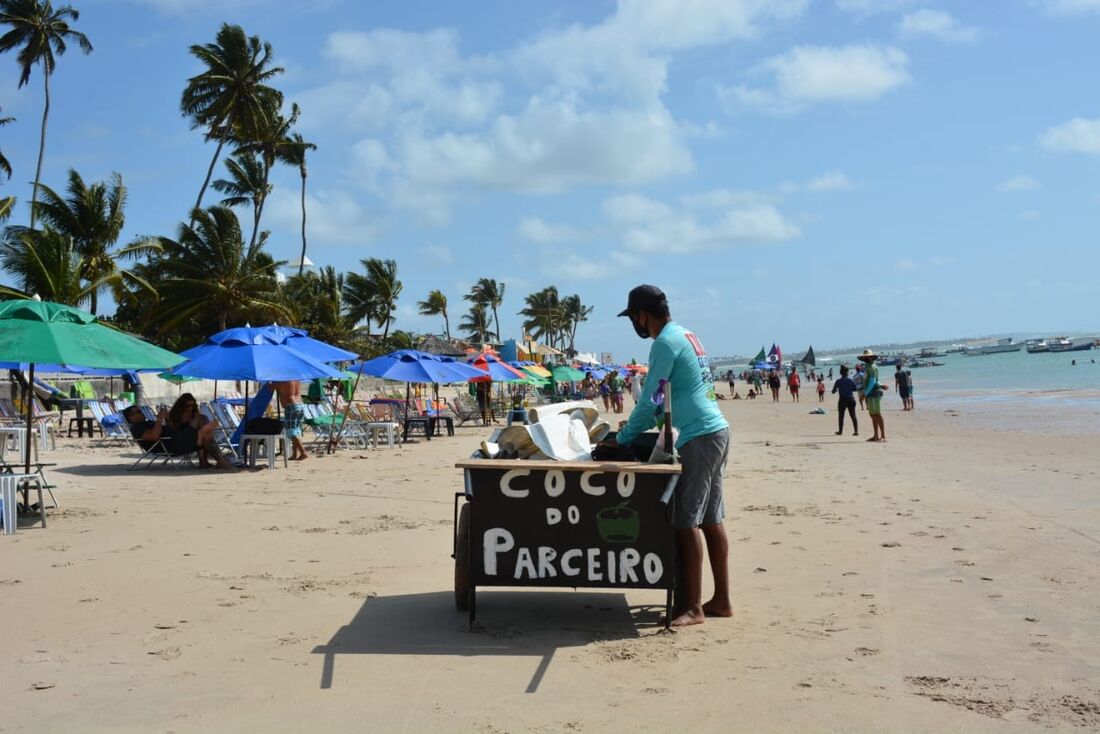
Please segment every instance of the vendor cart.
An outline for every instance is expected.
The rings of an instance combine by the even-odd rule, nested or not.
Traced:
[[[666,620],[670,619],[677,567],[675,533],[672,518],[673,492],[681,470],[680,465],[624,462],[470,459],[455,464],[464,471],[464,491],[456,493],[454,516],[455,603],[459,610],[468,611],[471,625],[476,616],[476,592],[479,587],[649,588],[666,591]]]

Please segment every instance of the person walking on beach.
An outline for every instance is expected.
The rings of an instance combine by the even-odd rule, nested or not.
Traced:
[[[289,460],[306,460],[310,456],[305,449],[301,438],[303,431],[304,412],[301,395],[300,383],[296,381],[278,381],[270,383],[277,396],[279,404],[283,411],[283,423],[285,432],[292,444],[292,455]]]
[[[792,397],[793,402],[799,402],[799,394],[801,378],[799,376],[796,369],[795,371],[793,368],[788,378],[788,388]]]
[[[782,382],[777,370],[773,369],[768,373],[768,384],[772,394],[773,402],[780,402],[779,394]]]
[[[633,404],[636,406],[641,400],[642,392],[644,384],[644,377],[640,372],[632,375],[630,388]]]
[[[751,378],[755,392],[758,395],[762,394],[762,390],[763,382],[761,372],[758,370],[753,370]]]
[[[873,429],[873,436],[867,440],[871,442],[887,442],[884,422],[881,412],[881,401],[885,386],[881,385],[878,378],[878,368],[875,362],[878,356],[870,349],[865,349],[858,359],[865,364],[865,371],[864,384],[862,390],[867,411],[871,418]]]
[[[848,376],[849,372],[847,365],[841,365],[840,370],[840,378],[836,380],[832,389],[833,394],[839,393],[838,404],[838,430],[835,435],[843,435],[845,411],[850,414],[853,430],[853,436],[858,436],[858,424],[856,414],[856,400],[854,395],[858,390],[856,383]]]
[[[865,380],[864,365],[860,364],[856,366],[856,372],[853,378],[853,380],[856,386],[859,405],[860,409],[864,411],[865,405],[865,399],[863,391],[863,388]]]
[[[728,541],[724,525],[723,475],[729,452],[729,427],[717,404],[706,354],[698,338],[672,319],[665,294],[653,285],[640,285],[629,292],[627,308],[618,315],[628,316],[638,337],[653,339],[648,361],[649,369],[642,401],[638,403],[611,443],[629,445],[637,436],[656,424],[653,395],[667,383],[671,388],[671,425],[680,432],[675,443],[683,466],[676,490],[674,520],[680,565],[681,593],[675,604],[670,622],[673,627],[704,623],[706,616],[730,617],[733,612],[729,594],[728,567]],[[705,544],[714,581],[714,597],[702,604],[703,549]]]
[[[616,414],[620,414],[624,413],[623,393],[625,385],[623,378],[617,369],[613,369],[608,376],[608,385],[610,396],[611,407]]]
[[[912,410],[912,379],[911,372],[907,370],[903,370],[902,366],[899,362],[896,366],[894,380],[895,378],[895,385],[903,404],[903,410],[908,411]]]
[[[819,398],[819,402],[824,402],[825,391],[824,376],[819,375],[817,379],[817,393]]]

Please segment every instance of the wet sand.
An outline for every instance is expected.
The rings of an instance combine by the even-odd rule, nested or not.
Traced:
[[[832,400],[824,417],[807,414],[818,402],[724,401],[734,429],[726,491],[735,617],[670,634],[657,627],[662,592],[485,591],[479,594],[479,626],[471,631],[453,605],[451,548],[453,495],[462,484],[453,462],[470,454],[486,431],[459,427],[458,435],[390,450],[348,451],[283,468],[234,474],[191,471],[128,472],[120,450],[64,439],[53,456],[62,509],[51,514],[49,527],[0,538],[0,616],[6,621],[0,666],[7,704],[0,731],[166,732],[217,731],[653,731],[679,728],[709,731],[1039,731],[1100,729],[1100,504],[1100,437],[994,431],[938,408],[901,414],[889,397],[886,445],[837,435]]]

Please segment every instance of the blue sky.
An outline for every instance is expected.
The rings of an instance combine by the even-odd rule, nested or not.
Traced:
[[[480,276],[507,283],[502,330],[518,337],[522,295],[552,283],[597,308],[579,332],[577,347],[644,359],[647,348],[617,314],[631,286],[648,281],[667,290],[675,317],[698,333],[711,354],[750,353],[775,340],[787,350],[1016,331],[1099,331],[1100,99],[1094,74],[1100,63],[1100,0],[999,0],[995,2],[922,2],[915,0],[653,0],[649,2],[479,3],[225,0],[73,0],[96,51],[86,58],[71,48],[55,72],[44,182],[59,187],[69,166],[96,180],[118,170],[131,191],[126,237],[172,233],[191,206],[213,151],[176,111],[185,79],[198,70],[186,47],[211,40],[224,20],[270,41],[286,73],[276,84],[302,108],[301,132],[320,147],[310,161],[310,258],[348,270],[368,256],[396,258],[405,289],[396,327],[438,332],[439,322],[415,315],[415,302],[435,287],[448,294],[457,323],[464,291]],[[18,121],[0,131],[0,145],[16,171],[0,192],[29,198],[41,107],[41,76],[16,91],[17,65],[12,55],[0,60],[0,106]],[[276,257],[293,258],[298,249],[297,171],[277,170],[266,223]]]

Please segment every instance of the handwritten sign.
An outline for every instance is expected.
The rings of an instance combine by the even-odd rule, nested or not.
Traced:
[[[598,471],[486,468],[471,473],[473,510],[471,517],[471,580],[475,585],[652,588],[670,588],[673,584],[675,556],[674,532],[669,521],[667,507],[659,502],[669,479],[668,475],[614,471]]]

